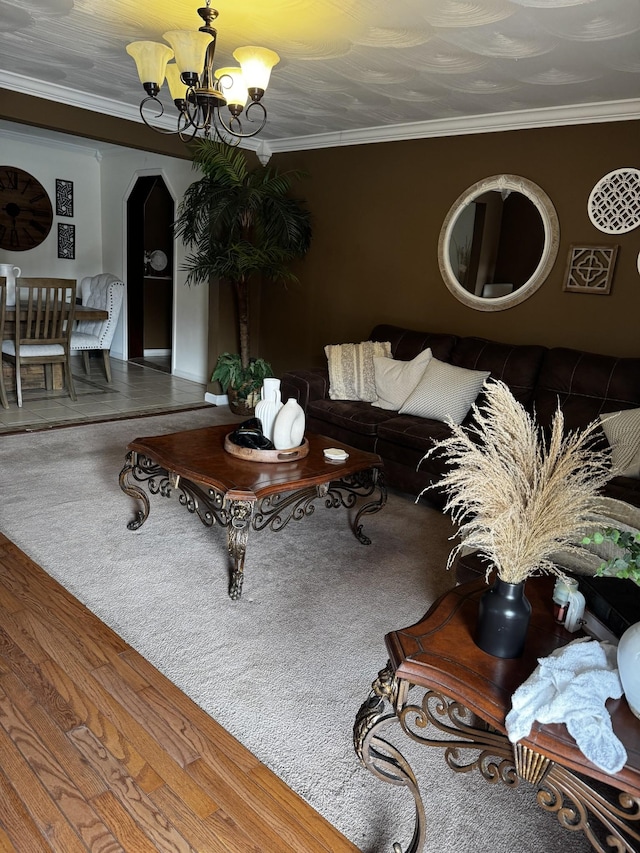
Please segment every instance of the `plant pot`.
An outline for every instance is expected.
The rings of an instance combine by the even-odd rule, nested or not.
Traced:
[[[257,401],[257,393],[251,393],[246,399],[238,397],[238,393],[236,389],[228,388],[227,393],[229,407],[232,413],[247,418],[253,416],[255,412],[255,408]]]
[[[504,582],[498,577],[492,587],[484,593],[479,603],[475,640],[476,645],[487,653],[500,658],[518,658],[523,651],[531,613],[531,606],[524,592],[525,582],[515,584]]]

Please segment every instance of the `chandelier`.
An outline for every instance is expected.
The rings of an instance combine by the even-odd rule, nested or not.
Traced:
[[[134,41],[126,47],[127,52],[135,60],[140,80],[147,94],[140,104],[140,115],[146,125],[161,133],[178,134],[185,141],[192,140],[200,130],[209,139],[212,132],[223,141],[238,144],[241,139],[256,136],[263,128],[267,119],[267,111],[261,101],[268,84],[272,67],[279,62],[278,54],[266,48],[251,46],[237,48],[233,54],[240,66],[214,69],[214,60],[217,32],[212,25],[219,13],[209,5],[212,0],[206,0],[206,6],[197,10],[204,23],[197,31],[174,30],[164,33],[163,37],[169,45],[148,41]],[[158,95],[165,78],[178,113],[176,131],[168,131],[158,127],[146,118],[149,105],[153,105],[158,110],[152,118],[159,119],[165,111]],[[244,127],[241,118],[242,113],[246,121],[259,124],[254,128]],[[225,119],[224,107],[229,111]]]

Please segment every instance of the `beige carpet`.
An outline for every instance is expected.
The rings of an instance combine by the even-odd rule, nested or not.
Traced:
[[[366,853],[390,852],[393,840],[407,845],[413,830],[412,800],[407,792],[377,780],[359,765],[351,744],[351,725],[376,673],[386,663],[384,633],[415,623],[436,597],[454,583],[444,568],[451,530],[448,520],[435,510],[415,505],[411,496],[392,493],[384,511],[365,518],[365,530],[374,543],[364,547],[352,536],[343,510],[316,509],[312,516],[276,534],[268,531],[249,538],[243,599],[234,603],[227,597],[227,559],[224,531],[206,528],[173,498],[153,497],[150,518],[136,533],[126,530],[135,506],[117,485],[127,442],[137,437],[235,420],[225,408],[4,437],[0,440],[0,476],[3,490],[0,529],[212,715]],[[476,773],[455,774],[444,766],[441,753],[418,747],[401,736],[398,741],[415,769],[424,795],[428,819],[428,849],[446,852],[586,853],[590,848],[582,836],[559,829],[555,818],[537,808],[533,790],[524,784],[514,791],[484,782]]]

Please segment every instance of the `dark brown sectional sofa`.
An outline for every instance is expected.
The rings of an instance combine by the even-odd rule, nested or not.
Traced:
[[[428,346],[436,359],[469,369],[490,371],[492,377],[504,381],[518,400],[529,410],[534,412],[541,425],[548,427],[559,402],[564,413],[567,430],[582,428],[603,413],[640,407],[640,358],[619,358],[562,348],[547,348],[535,345],[511,345],[474,337],[459,337],[451,334],[420,332],[382,323],[372,330],[369,340],[391,342],[392,357],[407,362]],[[288,371],[281,379],[282,399],[295,398],[305,410],[308,430],[329,436],[353,446],[380,454],[384,460],[387,483],[399,490],[417,495],[427,486],[438,483],[443,471],[443,461],[434,456],[418,467],[420,461],[433,442],[450,434],[445,423],[377,408],[368,403],[329,399],[329,372],[325,367]],[[605,489],[608,496],[640,506],[640,480],[628,477],[614,477]],[[442,504],[442,495],[436,487],[429,492],[431,502]]]

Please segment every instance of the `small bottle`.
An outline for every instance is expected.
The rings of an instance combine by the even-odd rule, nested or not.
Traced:
[[[565,622],[569,605],[569,589],[562,579],[558,578],[555,583],[552,599],[553,599],[553,612],[555,621],[559,624],[564,624]]]

